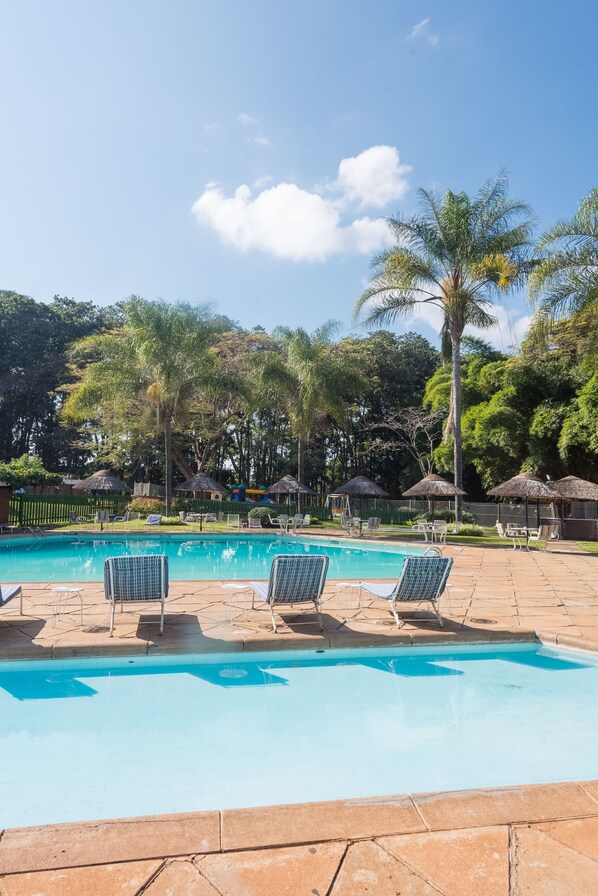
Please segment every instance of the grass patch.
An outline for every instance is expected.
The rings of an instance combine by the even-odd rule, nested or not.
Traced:
[[[598,553],[598,542],[582,542],[578,541],[576,544],[578,548],[587,552],[592,553]]]

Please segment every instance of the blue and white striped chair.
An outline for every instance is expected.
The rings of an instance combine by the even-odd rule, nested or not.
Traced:
[[[441,628],[443,621],[439,611],[439,601],[446,587],[448,578],[453,562],[452,558],[440,557],[409,557],[404,562],[400,577],[395,585],[390,585],[360,582],[360,586],[362,590],[376,597],[389,602],[398,628],[402,626],[403,622],[399,617],[397,609],[397,603],[417,603],[426,601],[431,603]]]
[[[161,603],[160,622],[160,634],[163,634],[165,601],[168,594],[168,558],[164,555],[134,555],[108,558],[104,565],[104,586],[105,596],[110,602],[111,607],[110,626],[110,636],[113,636],[115,609],[118,602],[121,606],[122,613],[124,603]]]
[[[269,606],[274,633],[278,631],[274,613],[274,606],[287,606],[302,603],[314,603],[320,628],[323,632],[323,626],[320,608],[322,595],[329,563],[329,557],[321,555],[304,556],[300,555],[281,555],[274,557],[268,582],[251,581],[250,585],[254,593]]]
[[[19,612],[22,617],[23,613],[23,596],[22,587],[19,585],[0,585],[0,608],[3,607],[16,597],[20,597],[20,607]]]

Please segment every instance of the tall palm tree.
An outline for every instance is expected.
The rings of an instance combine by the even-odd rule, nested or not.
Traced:
[[[593,188],[580,204],[577,213],[572,219],[559,221],[541,237],[538,246],[542,259],[532,273],[530,280],[530,293],[538,302],[539,309],[551,317],[578,313],[598,303],[598,188]]]
[[[107,422],[112,435],[117,436],[134,430],[145,434],[152,429],[158,428],[164,433],[166,513],[169,514],[172,498],[172,429],[177,417],[185,413],[196,392],[198,385],[208,374],[212,361],[208,350],[213,338],[215,323],[205,308],[159,301],[151,302],[133,296],[124,306],[124,325],[120,328],[82,340],[74,346],[74,355],[88,361],[79,371],[78,379],[63,409],[64,419],[84,421],[94,416]]]
[[[350,390],[362,384],[362,378],[335,349],[332,339],[339,325],[334,321],[329,321],[310,334],[303,329],[278,328],[273,335],[282,344],[282,354],[270,353],[259,371],[262,388],[275,388],[282,396],[285,409],[290,421],[292,433],[297,440],[297,479],[303,480],[305,468],[305,452],[311,436],[318,422],[328,416],[341,425],[345,422],[347,411],[346,396]]]
[[[496,321],[491,312],[491,297],[521,283],[528,274],[532,223],[530,210],[527,204],[508,198],[508,179],[502,174],[490,181],[474,196],[448,191],[442,196],[424,189],[419,190],[421,212],[416,216],[391,218],[387,221],[396,244],[373,259],[376,272],[370,284],[357,301],[355,311],[356,318],[365,310],[365,324],[380,325],[391,323],[399,316],[411,316],[419,305],[439,306],[443,313],[443,335],[450,340],[452,367],[451,406],[455,484],[462,488],[463,471],[461,425],[462,403],[461,368],[461,342],[466,325],[488,328]],[[457,519],[461,517],[461,499],[457,503]]]

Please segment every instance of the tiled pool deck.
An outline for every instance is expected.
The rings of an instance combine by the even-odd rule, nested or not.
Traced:
[[[0,839],[0,895],[5,896],[53,896],[58,894],[140,896],[268,896],[274,894],[325,896],[359,896],[363,894],[426,896],[537,896],[598,894],[598,781],[443,794],[405,795],[378,799],[205,813],[4,831]],[[569,553],[564,543],[555,554],[452,546],[443,552],[455,558],[449,600],[442,606],[446,629],[441,631],[425,609],[415,613],[398,633],[385,606],[374,600],[358,609],[356,591],[338,589],[333,581],[327,588],[324,606],[326,632],[305,624],[308,614],[286,615],[277,635],[271,633],[268,610],[249,610],[246,619],[241,601],[232,624],[224,593],[218,583],[176,582],[171,585],[165,633],[160,637],[148,614],[118,616],[115,638],[108,638],[106,605],[101,586],[84,585],[84,626],[81,630],[76,606],[53,627],[51,582],[25,586],[25,619],[11,606],[0,615],[0,658],[64,656],[84,654],[167,652],[213,652],[331,646],[356,646],[525,639],[539,632],[548,640],[598,649],[598,556]],[[15,774],[33,774],[34,769],[19,770],[15,760]]]

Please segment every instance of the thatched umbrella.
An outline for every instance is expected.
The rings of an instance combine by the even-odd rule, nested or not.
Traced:
[[[302,482],[292,475],[289,474],[284,477],[266,490],[268,494],[293,495],[297,495],[297,504],[299,510],[300,508],[300,495],[315,495],[315,492]]]
[[[226,493],[227,489],[221,485],[208,475],[203,473],[198,473],[187,480],[180,485],[176,486],[176,490],[194,492],[215,492]]]
[[[517,498],[525,500],[525,512],[526,528],[529,528],[529,512],[528,505],[530,499],[535,500],[538,506],[540,500],[547,501],[554,501],[559,496],[554,487],[532,472],[523,472],[487,492],[488,496]]]
[[[564,506],[566,502],[576,501],[583,502],[596,501],[598,506],[598,485],[590,481],[582,479],[578,477],[570,475],[563,478],[552,483],[560,499],[562,535],[565,537],[565,511]]]
[[[374,507],[376,498],[381,498],[388,497],[388,493],[369,478],[363,475],[358,475],[334,490],[334,495],[346,495],[350,498],[355,497],[359,499],[360,513],[361,511],[361,499],[365,497],[374,499]]]
[[[568,501],[598,501],[598,484],[580,478],[575,476],[566,476],[552,484],[560,497]]]
[[[429,474],[409,489],[403,492],[403,497],[412,498],[422,497],[433,500],[439,498],[449,499],[460,495],[464,496],[466,492],[447,480],[436,474]]]
[[[131,488],[115,476],[111,471],[105,469],[97,472],[74,486],[74,490],[90,492],[126,492],[131,493]]]

